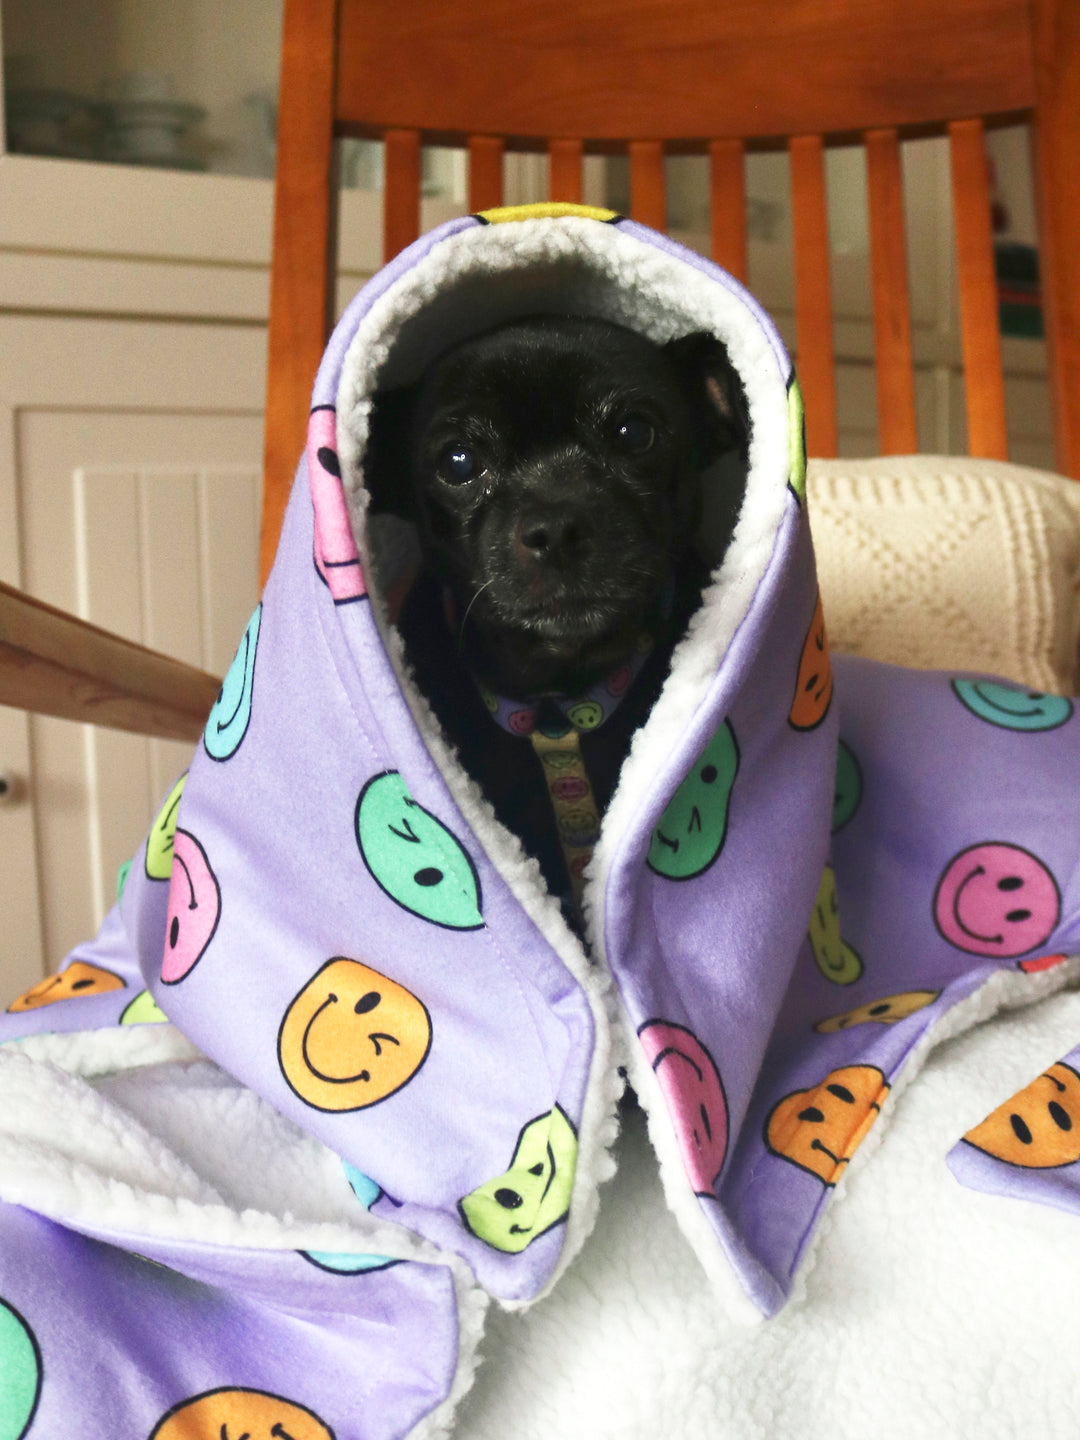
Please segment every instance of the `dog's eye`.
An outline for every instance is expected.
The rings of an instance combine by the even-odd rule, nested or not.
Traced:
[[[656,437],[654,426],[643,415],[630,414],[620,418],[615,427],[615,438],[622,449],[633,454],[641,454],[651,449]]]
[[[465,445],[455,443],[447,446],[441,453],[437,465],[437,473],[442,480],[450,484],[463,484],[475,477],[479,472],[480,466],[475,453]]]

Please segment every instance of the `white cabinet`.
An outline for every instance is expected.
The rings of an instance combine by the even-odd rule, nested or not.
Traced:
[[[222,674],[255,602],[272,196],[271,181],[0,155],[0,578],[108,628]],[[113,896],[117,866],[132,854],[186,756],[186,748],[0,709],[0,769],[20,780],[15,800],[0,806],[0,1004],[55,966],[68,949],[92,933]],[[343,196],[339,300],[342,305],[381,261],[379,196],[351,190]],[[424,223],[431,226],[453,212],[435,199],[424,201]]]

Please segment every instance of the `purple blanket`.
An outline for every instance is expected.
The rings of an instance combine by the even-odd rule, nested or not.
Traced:
[[[727,274],[638,225],[596,211],[543,208],[453,221],[407,250],[357,295],[332,337],[314,389],[310,428],[272,577],[244,634],[196,754],[164,804],[99,935],[1,1017],[0,1090],[16,1111],[32,1068],[99,1031],[177,1031],[319,1152],[341,1158],[342,1216],[354,1205],[352,1249],[304,1245],[290,1211],[273,1231],[206,1219],[218,1200],[175,1182],[169,1198],[127,1169],[133,1139],[83,1097],[106,1171],[115,1133],[115,1190],[91,1204],[58,1160],[39,1183],[33,1126],[1,1181],[0,1438],[385,1437],[442,1433],[470,1373],[483,1296],[521,1305],[545,1294],[582,1244],[599,1204],[625,1071],[647,1111],[670,1205],[730,1308],[770,1316],[782,1307],[834,1188],[942,1018],[992,980],[1011,1004],[1045,993],[1045,973],[1080,947],[1075,778],[1080,772],[1080,727],[1071,702],[982,677],[904,671],[856,659],[830,661],[806,514],[801,400],[791,366],[769,320]],[[588,874],[586,952],[523,854],[460,771],[406,672],[384,599],[402,573],[398,539],[366,523],[362,461],[370,394],[460,336],[507,316],[563,307],[637,325],[655,339],[709,327],[726,342],[747,388],[753,432],[746,500],[733,541],[675,658],[666,688],[626,763]],[[1035,1189],[1048,1167],[1024,1166],[1023,1136],[1006,1116],[1000,1136],[958,1158],[957,1173],[1007,1167]],[[1072,1069],[1042,1109],[1059,1132],[1080,1121],[1080,1083]],[[149,1156],[160,1133],[142,1112],[138,1142]]]

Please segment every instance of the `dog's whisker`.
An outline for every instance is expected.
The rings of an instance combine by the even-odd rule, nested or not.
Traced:
[[[477,600],[484,590],[494,583],[494,577],[479,586],[475,592],[469,602],[460,623],[458,637],[458,646],[460,651],[463,645],[465,626],[471,611]]]

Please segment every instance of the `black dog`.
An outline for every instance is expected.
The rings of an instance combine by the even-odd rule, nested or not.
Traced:
[[[748,429],[743,389],[721,343],[701,332],[659,346],[622,327],[597,319],[539,316],[509,323],[457,346],[434,362],[415,387],[382,393],[375,401],[365,468],[374,510],[390,510],[416,522],[425,568],[407,597],[398,622],[416,678],[449,738],[503,821],[538,859],[553,894],[568,892],[567,871],[542,768],[529,743],[493,723],[479,688],[519,701],[577,697],[640,653],[644,633],[652,646],[625,698],[601,726],[580,736],[581,755],[601,814],[610,797],[633,733],[644,721],[662,686],[673,647],[697,603],[708,570],[692,546],[701,511],[701,474],[724,451],[747,452]],[[726,545],[741,500],[741,479],[727,499],[721,542]]]

